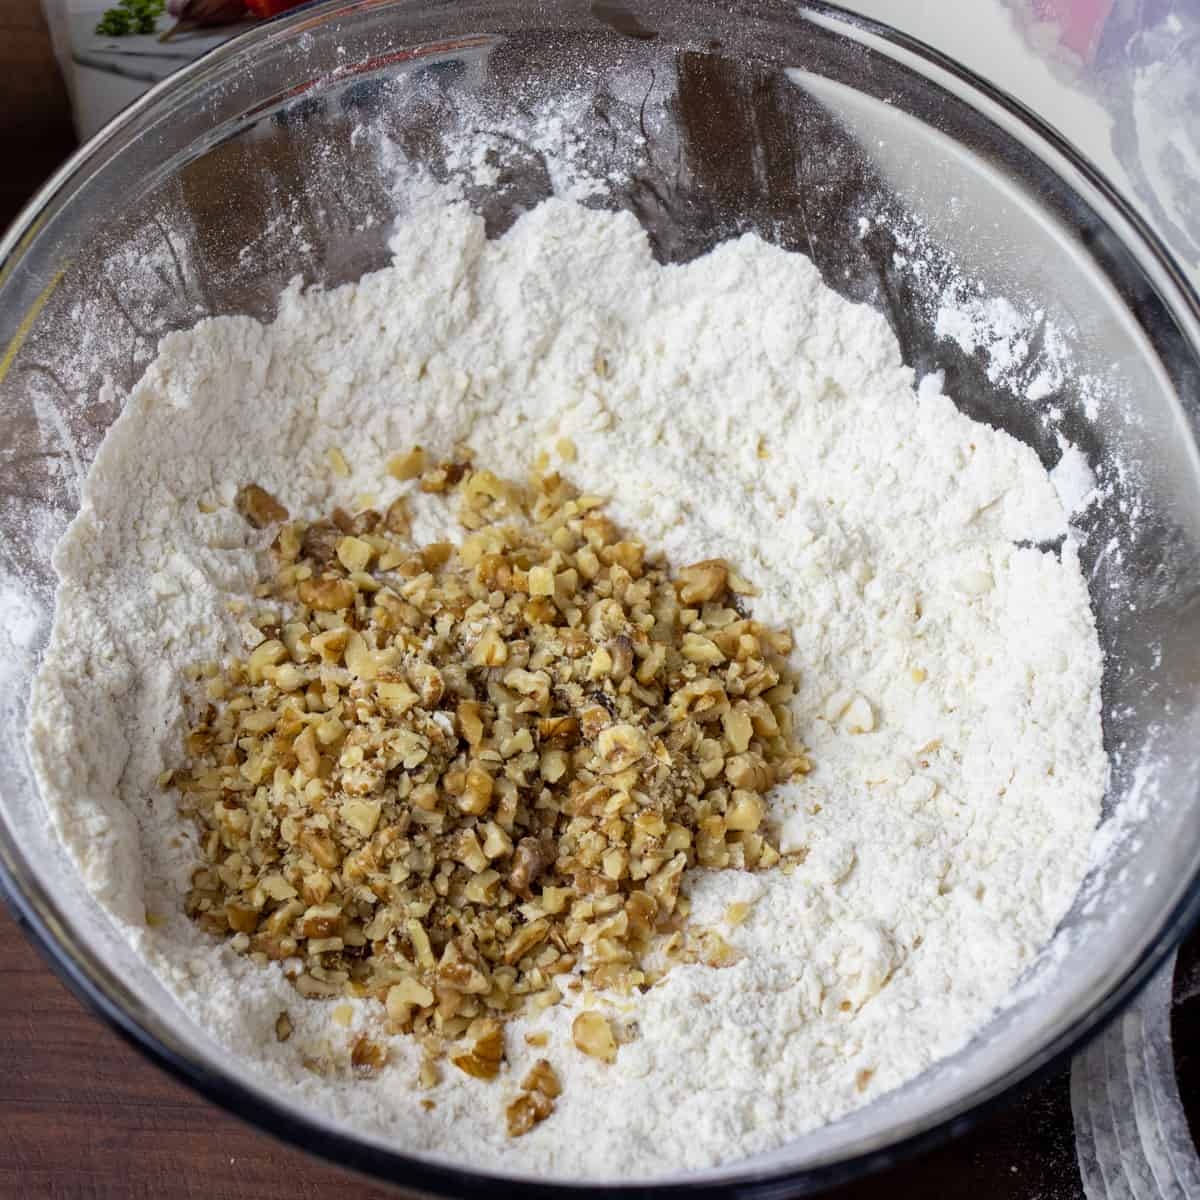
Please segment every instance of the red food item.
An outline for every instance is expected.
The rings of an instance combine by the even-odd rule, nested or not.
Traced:
[[[246,9],[255,17],[259,19],[267,19],[296,7],[305,2],[305,0],[244,0]]]
[[[1101,36],[1105,24],[1114,6],[1113,0],[1034,0],[1034,12],[1041,20],[1056,23],[1060,30],[1059,41],[1087,61],[1091,61]],[[1146,6],[1130,6],[1137,8]]]
[[[166,12],[180,21],[187,21],[199,25],[211,25],[232,23],[244,17],[245,11],[243,0],[167,0]]]

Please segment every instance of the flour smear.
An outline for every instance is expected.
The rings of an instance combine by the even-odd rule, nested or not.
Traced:
[[[1060,495],[1030,448],[968,419],[933,385],[917,389],[883,317],[828,290],[808,260],[744,236],[683,267],[656,265],[636,219],[553,199],[526,213],[502,239],[487,241],[480,220],[455,203],[415,210],[397,226],[394,266],[334,291],[290,289],[272,325],[224,316],[169,335],[102,445],[84,487],[82,508],[56,552],[60,583],[53,635],[35,689],[31,744],[46,801],[92,892],[191,1013],[260,1081],[391,1147],[488,1167],[567,1177],[658,1176],[766,1151],[864,1104],[962,1047],[996,1010],[1068,909],[1086,869],[1105,778],[1099,695],[1101,654],[1071,539],[1058,556],[1032,548],[1068,532]],[[385,458],[418,442],[437,455],[466,442],[484,467],[512,476],[568,436],[579,457],[563,468],[583,489],[612,497],[612,515],[677,563],[724,556],[760,588],[753,615],[792,628],[801,683],[794,714],[816,769],[773,795],[771,815],[786,849],[808,852],[793,874],[692,871],[688,880],[696,923],[716,926],[744,957],[729,969],[683,966],[638,999],[596,998],[630,1038],[612,1067],[584,1057],[571,1045],[569,1003],[509,1025],[509,1066],[490,1084],[446,1066],[435,1089],[416,1091],[417,1051],[403,1036],[391,1040],[389,1065],[370,1083],[306,1071],[305,1057],[340,1056],[380,1010],[359,1003],[350,1030],[331,1021],[332,1002],[301,1002],[277,967],[258,968],[196,931],[181,909],[197,846],[156,777],[181,760],[184,666],[242,651],[241,631],[225,604],[250,590],[264,546],[230,505],[238,485],[257,481],[301,516],[370,496],[381,506],[406,487],[385,476]],[[506,1138],[503,1111],[536,1055],[549,1057],[564,1086],[555,1115],[520,1140]],[[838,717],[848,695],[866,699],[876,719],[873,732],[854,735]],[[413,534],[421,541],[448,533],[426,507]],[[744,924],[722,924],[732,901],[753,901]],[[286,1008],[296,1032],[279,1044],[273,1022]],[[329,469],[335,446],[353,468],[347,479]],[[527,1047],[523,1033],[546,1030],[546,1049]]]

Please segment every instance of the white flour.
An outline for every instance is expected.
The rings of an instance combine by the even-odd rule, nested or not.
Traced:
[[[54,631],[35,694],[31,739],[45,797],[90,886],[156,969],[247,1070],[390,1145],[478,1164],[569,1176],[655,1175],[763,1151],[869,1101],[962,1046],[984,1023],[1052,932],[1082,879],[1103,787],[1098,645],[1072,544],[1055,556],[1015,546],[1064,534],[1067,520],[1052,483],[1029,448],[964,416],[931,385],[916,392],[883,317],[836,297],[807,260],[745,237],[686,267],[655,266],[636,220],[548,200],[495,243],[463,208],[425,210],[399,228],[394,267],[332,292],[287,293],[275,325],[224,317],[169,337],[101,448],[84,489],[83,507],[56,554],[61,581]],[[755,615],[792,627],[802,682],[795,710],[817,769],[774,797],[785,847],[809,850],[795,874],[693,873],[694,920],[717,925],[732,899],[755,899],[746,923],[721,931],[745,956],[734,968],[681,967],[641,999],[612,1009],[636,1034],[609,1068],[572,1048],[565,1006],[539,1017],[549,1049],[527,1048],[525,1020],[509,1027],[510,1068],[488,1085],[448,1068],[433,1092],[415,1091],[416,1051],[395,1038],[389,1067],[372,1083],[314,1076],[300,1061],[349,1044],[324,1003],[301,1002],[276,969],[258,969],[200,935],[180,912],[194,844],[154,779],[180,756],[182,667],[239,648],[239,632],[223,605],[255,578],[255,537],[230,508],[199,510],[255,480],[301,514],[371,493],[383,505],[400,489],[382,470],[385,457],[418,441],[435,453],[468,441],[481,464],[512,475],[564,435],[579,448],[569,473],[584,488],[613,495],[615,515],[678,563],[724,555],[761,587]],[[502,1111],[535,1055],[549,1056],[565,1085],[555,1115],[523,1139],[507,1140]],[[875,731],[852,735],[837,715],[855,695],[870,702]],[[325,456],[336,445],[354,467],[349,480],[334,475]],[[272,1025],[286,1007],[297,1029],[279,1045]],[[424,509],[415,536],[435,535],[434,509]]]

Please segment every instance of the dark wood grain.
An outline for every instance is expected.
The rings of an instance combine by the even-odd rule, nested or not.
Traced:
[[[35,188],[72,151],[75,140],[67,94],[53,54],[46,23],[38,0],[0,0],[0,230],[7,226]]]
[[[155,1068],[80,1006],[22,937],[14,921],[0,909],[0,1157],[0,1198],[115,1200],[145,1197],[208,1200],[315,1200],[327,1197],[396,1200],[402,1192],[379,1188],[287,1148],[205,1102]]]

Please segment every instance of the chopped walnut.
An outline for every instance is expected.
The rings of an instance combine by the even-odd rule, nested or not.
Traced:
[[[554,1101],[540,1092],[522,1092],[506,1108],[507,1131],[510,1137],[519,1137],[527,1133],[553,1113]]]
[[[492,1079],[498,1074],[504,1055],[503,1033],[499,1021],[489,1018],[477,1022],[467,1031],[472,1040],[468,1049],[451,1057],[452,1063],[467,1074],[483,1079]]]
[[[331,520],[321,520],[313,523],[304,528],[300,538],[299,552],[311,566],[323,566],[335,557],[337,546],[344,534]]]
[[[299,601],[316,611],[331,612],[347,609],[354,603],[356,592],[354,587],[348,580],[330,575],[323,575],[317,578],[308,578],[299,582],[297,589],[297,597]]]
[[[388,474],[401,481],[405,481],[420,477],[425,467],[425,451],[419,446],[414,448],[406,454],[394,456],[387,461],[386,468]]]
[[[561,1093],[561,1083],[547,1059],[539,1059],[530,1070],[522,1083],[522,1093],[507,1106],[506,1113],[508,1132],[511,1137],[522,1136],[553,1113],[555,1100]]]
[[[713,600],[725,590],[729,574],[728,565],[722,560],[707,560],[680,569],[676,586],[680,601],[686,605],[700,604]]]
[[[538,1059],[530,1070],[522,1083],[522,1088],[528,1091],[539,1091],[552,1099],[561,1094],[561,1084],[550,1063],[545,1059]]]
[[[387,1048],[365,1035],[360,1035],[353,1044],[351,1054],[351,1066],[355,1073],[361,1076],[373,1074],[382,1068],[387,1060]]]
[[[411,1033],[427,1050],[421,1086],[433,1086],[439,1056],[478,1078],[495,1078],[503,1061],[503,1020],[557,1003],[573,983],[630,995],[654,982],[641,960],[656,942],[680,938],[675,959],[725,964],[736,956],[715,934],[683,939],[687,903],[679,889],[688,868],[766,870],[781,861],[765,802],[770,787],[810,768],[792,727],[789,635],[745,616],[734,594],[748,587],[721,559],[692,564],[675,573],[605,515],[601,498],[581,494],[543,465],[522,485],[476,468],[465,448],[439,464],[417,449],[388,461],[389,474],[456,505],[462,544],[412,545],[407,503],[296,521],[262,489],[243,488],[237,505],[251,523],[278,524],[271,571],[238,610],[250,649],[244,656],[191,672],[198,698],[178,766],[164,778],[199,831],[202,859],[185,902],[199,926],[263,961],[298,963],[288,976],[304,998],[374,1000],[388,1034]],[[618,1052],[613,1032],[599,1012],[585,1012],[574,1023],[576,1045],[606,1062]],[[858,729],[874,720],[849,692],[830,703]],[[526,1088],[520,1124],[554,1098],[547,1091]],[[369,1038],[358,1046],[356,1069],[377,1069]]]
[[[435,1086],[440,1080],[440,1075],[435,1058],[427,1053],[422,1060],[418,1075],[418,1086],[426,1090]]]
[[[235,498],[235,510],[251,525],[258,530],[273,524],[286,521],[289,515],[288,510],[272,495],[256,484],[248,484],[239,489]]]
[[[517,896],[532,898],[531,889],[545,869],[556,858],[555,847],[535,837],[525,837],[519,842],[513,856],[513,866],[508,878],[508,885]]]
[[[575,1019],[572,1026],[572,1038],[576,1047],[586,1054],[611,1064],[616,1059],[618,1045],[608,1021],[603,1015],[593,1010],[589,1010],[579,1014]]]

